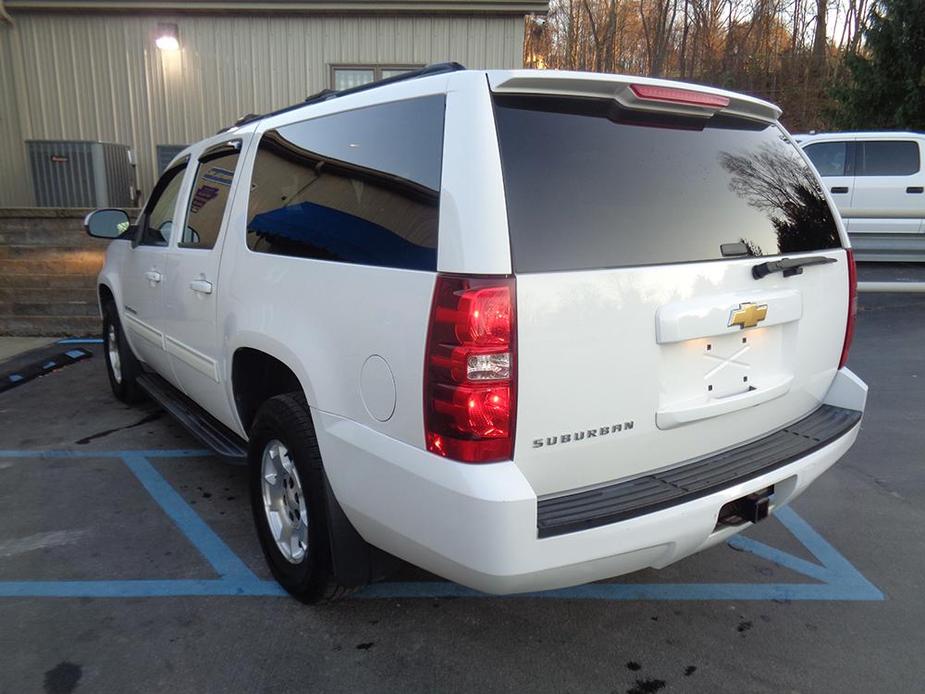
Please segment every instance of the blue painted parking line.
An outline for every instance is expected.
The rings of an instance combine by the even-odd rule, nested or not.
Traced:
[[[255,576],[253,580],[203,579],[126,580],[73,581],[18,581],[0,582],[0,597],[99,598],[212,596],[281,596],[287,594],[275,581],[264,581]]]
[[[104,341],[100,338],[66,338],[66,339],[57,340],[57,344],[102,344]]]
[[[151,464],[146,457],[133,454],[122,458],[144,487],[187,538],[223,578],[233,578],[251,580],[257,578],[244,564],[157,471]]]
[[[0,458],[63,459],[111,458],[121,460],[133,473],[145,489],[186,538],[206,559],[218,575],[215,579],[113,580],[79,581],[0,581],[0,597],[91,597],[112,598],[190,596],[280,596],[286,593],[275,581],[262,580],[254,574],[153,466],[148,458],[176,459],[209,456],[211,451],[195,449],[174,450],[106,451],[63,450],[49,451],[0,451]]]
[[[125,463],[150,495],[186,538],[205,557],[219,578],[174,580],[20,581],[0,581],[0,597],[107,597],[240,596],[280,596],[286,593],[274,582],[257,577],[176,491],[150,462],[151,458],[177,459],[208,456],[208,451],[192,449],[176,450],[103,451],[67,450],[45,451],[0,450],[0,458],[57,459],[114,458]],[[623,601],[630,600],[738,600],[880,601],[885,596],[841,554],[792,509],[784,506],[773,514],[795,538],[805,546],[818,563],[811,562],[750,538],[739,535],[729,540],[730,545],[812,579],[812,583],[768,583],[654,584],[598,583],[557,590],[525,594],[513,598],[578,599]],[[453,583],[438,581],[429,582],[392,582],[373,584],[355,594],[354,599],[399,598],[492,597]]]

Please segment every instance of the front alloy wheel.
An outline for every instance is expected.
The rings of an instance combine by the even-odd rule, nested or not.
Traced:
[[[119,352],[118,336],[117,335],[115,325],[111,324],[108,327],[106,339],[106,347],[108,352],[110,373],[113,379],[117,384],[122,384],[121,360]]]
[[[121,401],[127,404],[134,404],[142,399],[142,393],[136,382],[137,377],[141,375],[142,369],[141,365],[133,354],[123,333],[117,309],[113,301],[107,301],[103,307],[103,326],[102,335],[106,367],[109,382],[114,395]]]

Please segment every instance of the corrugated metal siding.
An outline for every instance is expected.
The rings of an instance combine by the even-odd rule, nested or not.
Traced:
[[[328,86],[331,64],[419,64],[455,60],[473,68],[513,68],[522,66],[523,24],[522,17],[448,15],[408,16],[259,16],[43,14],[15,13],[16,26],[0,28],[0,84],[3,97],[0,109],[0,183],[0,206],[32,204],[28,186],[21,185],[26,171],[24,139],[95,140],[129,144],[137,155],[139,185],[147,195],[156,179],[156,144],[196,141],[250,112],[266,112],[298,101]],[[159,22],[177,23],[182,50],[172,53],[158,52],[152,41]]]
[[[10,37],[13,30],[0,21],[0,206],[17,202],[27,204],[31,201],[31,193],[25,172],[26,166],[26,151],[23,134],[20,127],[17,103],[17,93],[12,64],[12,44]]]

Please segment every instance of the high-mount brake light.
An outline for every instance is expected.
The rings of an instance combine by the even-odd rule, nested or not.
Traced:
[[[839,368],[843,368],[847,362],[853,338],[856,319],[858,302],[857,295],[857,273],[853,250],[847,248],[848,278],[849,290],[848,313],[843,347],[839,364]]]
[[[650,101],[657,101],[685,105],[701,106],[713,108],[726,108],[730,102],[728,97],[679,88],[654,85],[631,84],[630,87],[635,96],[640,99]]]
[[[428,450],[441,456],[467,463],[495,462],[512,458],[516,396],[515,363],[515,282],[513,278],[471,277],[438,274],[433,299],[425,360],[424,387],[425,437]]]

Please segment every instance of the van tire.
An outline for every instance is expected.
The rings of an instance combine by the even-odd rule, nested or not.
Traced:
[[[126,404],[135,404],[143,399],[144,395],[137,383],[136,379],[143,371],[140,363],[133,353],[125,337],[115,304],[110,300],[103,305],[103,321],[102,336],[104,357],[108,377],[112,391],[116,398]],[[118,363],[114,365],[112,351],[118,356]]]
[[[259,408],[251,428],[248,447],[249,482],[252,511],[259,541],[272,574],[284,589],[297,599],[308,604],[338,600],[354,591],[336,582],[333,575],[325,496],[325,481],[322,460],[308,406],[301,391],[271,397]],[[308,517],[307,546],[301,559],[295,562],[284,555],[272,531],[264,498],[265,484],[263,476],[264,455],[275,442],[283,444],[296,471]]]

